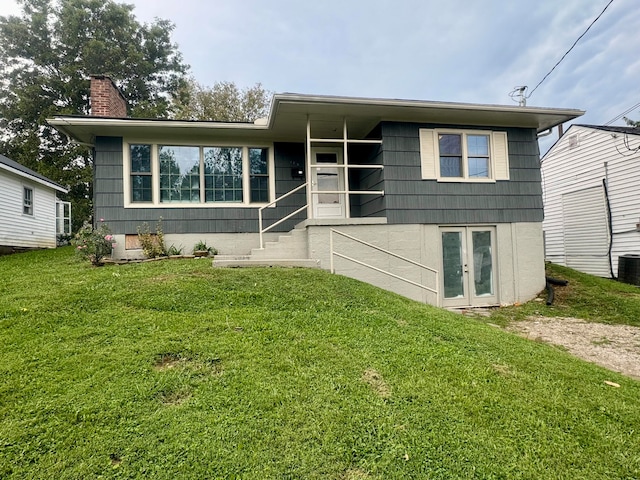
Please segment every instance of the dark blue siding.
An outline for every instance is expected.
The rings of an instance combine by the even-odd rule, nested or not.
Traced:
[[[95,142],[94,165],[94,210],[97,219],[105,219],[114,234],[136,234],[139,226],[146,221],[152,228],[162,216],[164,233],[217,233],[258,232],[258,208],[188,208],[124,208],[123,175],[123,143],[120,137],[98,137]],[[276,193],[279,197],[305,181],[291,178],[291,166],[296,163],[304,165],[304,144],[274,144],[276,186]],[[306,203],[304,189],[302,193],[285,200],[282,206],[265,210],[265,226]],[[272,231],[288,231],[299,221],[307,217],[299,216],[277,227]]]
[[[496,130],[507,131],[509,155],[510,180],[491,183],[461,183],[438,182],[434,180],[421,180],[419,128],[456,128],[450,125],[418,124],[383,122],[382,127],[384,168],[384,184],[386,207],[384,211],[389,223],[457,224],[518,222],[541,222],[543,217],[542,196],[538,146],[535,129],[517,128],[500,128]],[[478,129],[478,127],[461,125],[460,129]]]

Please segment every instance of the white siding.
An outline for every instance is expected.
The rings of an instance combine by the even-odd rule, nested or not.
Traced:
[[[609,276],[609,239],[605,198],[603,186],[599,186],[563,195],[563,224],[566,265],[577,270],[604,277]]]
[[[54,248],[56,244],[55,190],[2,170],[0,170],[0,246],[23,247],[34,247]],[[23,214],[23,191],[24,187],[32,188],[33,192],[33,216]]]
[[[567,252],[565,246],[565,233],[563,223],[563,196],[569,194],[590,188],[602,186],[602,182],[606,179],[612,215],[613,236],[612,255],[614,273],[617,274],[617,259],[619,255],[630,253],[640,254],[640,232],[636,232],[636,224],[640,222],[640,153],[627,150],[624,144],[624,134],[616,134],[615,139],[611,132],[585,127],[571,126],[563,138],[558,141],[545,157],[542,164],[543,192],[545,215],[543,226],[545,233],[546,259],[567,266]],[[610,277],[609,269],[604,273],[600,267],[592,271],[588,266],[578,268],[580,271]],[[630,135],[628,139],[632,148],[640,146],[640,136]],[[604,218],[593,219],[597,224],[608,221],[605,207]],[[570,144],[572,139],[578,141],[572,149]],[[603,216],[601,208],[597,215]]]

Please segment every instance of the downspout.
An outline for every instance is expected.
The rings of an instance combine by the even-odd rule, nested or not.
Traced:
[[[553,130],[554,129],[550,128],[545,131],[537,134],[537,138],[540,138],[545,137],[553,133]]]
[[[607,187],[608,181],[608,162],[604,162],[605,172],[605,177],[602,181],[604,192],[606,204],[608,220],[609,246],[608,244],[608,258],[611,278],[616,279],[613,268],[612,252],[613,240],[613,231],[612,216],[610,200]]]

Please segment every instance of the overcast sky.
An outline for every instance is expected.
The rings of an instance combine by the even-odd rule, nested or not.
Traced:
[[[508,94],[515,86],[528,85],[530,92],[603,9],[609,0],[317,0],[129,0],[139,21],[148,22],[156,17],[171,20],[175,25],[173,37],[198,82],[207,85],[226,79],[246,88],[258,82],[271,91],[301,93],[499,104],[514,104]],[[604,124],[640,101],[640,2],[636,0],[614,0],[610,7],[566,58],[528,100],[530,106],[579,108],[588,112],[578,123]],[[0,0],[0,16],[20,12],[14,0]],[[640,120],[640,107],[627,115]]]

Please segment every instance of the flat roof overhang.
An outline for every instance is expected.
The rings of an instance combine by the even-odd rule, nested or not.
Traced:
[[[539,133],[585,114],[583,110],[422,101],[286,94],[276,94],[273,98],[268,120],[249,123],[94,117],[88,116],[58,116],[47,120],[50,125],[77,141],[92,144],[97,136],[121,136],[130,138],[156,140],[162,138],[190,141],[240,140],[255,141],[305,141],[307,117],[318,127],[311,136],[325,138],[342,138],[342,120],[346,118],[349,138],[364,138],[380,121],[389,121],[474,126],[534,128]]]

